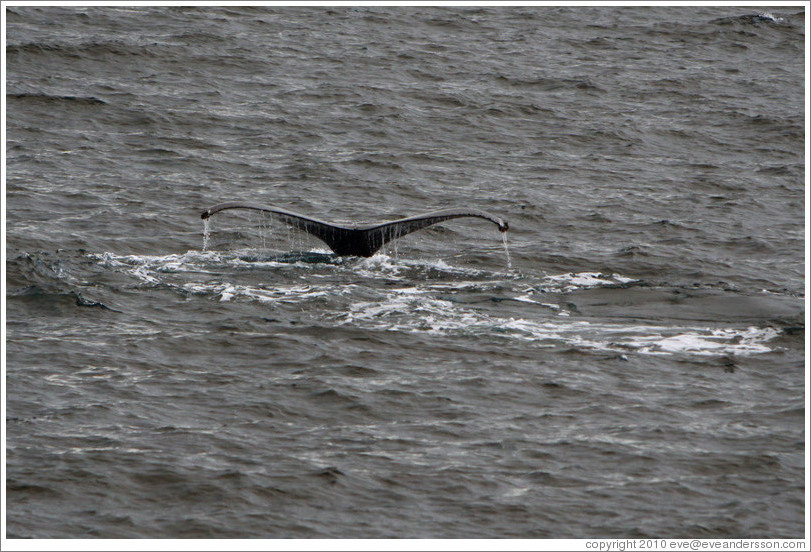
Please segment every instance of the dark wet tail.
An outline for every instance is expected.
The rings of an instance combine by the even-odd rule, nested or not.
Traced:
[[[225,202],[208,208],[202,212],[201,218],[206,219],[221,211],[229,209],[252,209],[271,213],[284,222],[297,229],[305,231],[326,243],[336,254],[369,257],[373,255],[387,242],[446,220],[463,217],[476,217],[485,219],[496,224],[501,232],[506,232],[509,228],[508,223],[500,218],[480,210],[467,208],[438,210],[389,222],[366,225],[354,225],[350,227],[336,225],[274,206],[269,206],[240,202]]]

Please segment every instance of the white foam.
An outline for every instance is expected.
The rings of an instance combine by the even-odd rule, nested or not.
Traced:
[[[340,286],[279,285],[269,288],[218,282],[216,283],[187,283],[181,286],[187,292],[206,295],[219,296],[219,301],[226,302],[238,299],[244,299],[266,303],[294,303],[303,302],[322,297],[343,295],[350,292],[350,286]]]
[[[354,272],[361,276],[373,278],[385,277],[392,279],[400,279],[409,280],[413,279],[415,273],[420,274],[436,272],[442,275],[476,277],[493,277],[494,273],[463,267],[459,267],[448,264],[445,260],[441,259],[430,260],[426,259],[402,259],[390,256],[384,253],[378,253],[371,257],[361,259],[353,265]]]
[[[513,298],[516,301],[530,303],[534,304],[538,304],[539,302],[532,299],[530,295],[525,295],[521,296],[517,296]]]
[[[486,339],[506,339],[527,342],[538,347],[573,347],[586,350],[659,355],[744,355],[766,353],[774,350],[769,344],[780,332],[770,327],[729,328],[661,326],[588,321],[570,313],[557,304],[539,301],[537,293],[565,293],[574,290],[631,283],[636,280],[621,275],[586,272],[551,275],[528,286],[525,278],[516,279],[477,270],[450,266],[444,261],[402,260],[383,255],[344,264],[283,263],[272,261],[246,262],[233,253],[189,251],[183,254],[163,255],[90,255],[104,265],[128,272],[138,279],[151,285],[161,284],[188,293],[215,297],[224,302],[244,300],[266,304],[301,303],[357,294],[357,285],[317,279],[320,274],[311,274],[307,282],[241,283],[221,280],[221,267],[266,269],[304,266],[351,272],[354,277],[388,278],[397,281],[397,287],[387,287],[384,294],[367,301],[353,300],[346,310],[329,315],[336,323],[375,329],[443,335],[450,337],[469,336]],[[531,318],[501,316],[491,308],[480,308],[473,304],[448,300],[442,297],[455,292],[496,295],[549,310],[534,309]],[[188,281],[191,273],[214,275]],[[534,308],[514,306],[523,313]],[[171,277],[175,273],[185,273],[183,278]],[[434,278],[435,271],[440,271],[440,278]]]
[[[744,355],[766,353],[774,350],[767,344],[780,333],[770,327],[727,328],[664,326],[653,326],[572,320],[566,311],[558,312],[559,317],[540,320],[521,318],[502,318],[445,300],[427,297],[410,289],[393,289],[384,300],[358,303],[351,306],[349,312],[338,317],[338,322],[385,330],[438,335],[512,339],[530,342],[539,347],[557,347],[566,346],[598,351],[660,355],[688,354],[695,355]],[[544,306],[557,310],[561,308],[552,304]]]
[[[587,272],[573,273],[569,273],[554,275],[547,275],[543,281],[545,290],[549,291],[570,292],[579,289],[591,288],[600,286],[619,285],[626,284],[639,281],[633,278],[630,278],[617,274],[608,275],[596,272]]]
[[[773,328],[748,327],[744,329],[711,329],[707,328],[687,331],[683,333],[653,340],[649,337],[641,337],[629,342],[633,347],[637,347],[640,352],[652,354],[682,353],[701,354],[749,354],[766,353],[772,350],[766,343],[779,335],[778,331]]]
[[[215,252],[190,251],[183,254],[159,255],[126,255],[122,256],[109,253],[101,255],[90,255],[107,266],[121,268],[143,282],[153,285],[160,284],[188,293],[214,296],[225,302],[237,299],[245,299],[265,303],[284,303],[308,301],[319,297],[343,295],[350,292],[355,286],[351,284],[344,285],[275,284],[266,286],[262,285],[247,285],[224,281],[174,282],[163,274],[179,273],[216,274],[220,271],[211,272],[212,264],[216,266],[245,267],[260,269],[284,267],[290,267],[290,264],[271,261],[249,262],[233,256]]]

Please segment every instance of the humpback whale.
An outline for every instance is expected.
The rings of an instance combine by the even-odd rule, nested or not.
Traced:
[[[271,213],[286,224],[310,234],[324,242],[338,255],[371,257],[385,244],[390,241],[440,222],[461,217],[476,217],[485,219],[497,225],[500,232],[506,232],[509,228],[508,223],[501,218],[480,210],[471,208],[453,208],[434,211],[393,221],[361,225],[341,226],[310,217],[271,205],[263,205],[241,202],[226,202],[209,207],[202,212],[201,218],[206,219],[219,212],[229,209],[250,209]]]

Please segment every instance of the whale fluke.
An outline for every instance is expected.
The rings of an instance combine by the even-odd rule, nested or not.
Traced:
[[[426,213],[389,222],[364,225],[340,226],[274,206],[268,206],[242,202],[226,202],[209,207],[202,212],[201,218],[206,219],[221,211],[229,209],[252,209],[271,213],[284,222],[297,229],[307,232],[327,244],[337,254],[370,257],[384,245],[390,241],[440,222],[461,217],[476,217],[485,219],[496,224],[501,232],[506,232],[509,228],[508,223],[501,218],[477,209],[467,208],[445,209]]]

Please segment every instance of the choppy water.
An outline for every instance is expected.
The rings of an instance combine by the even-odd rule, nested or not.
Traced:
[[[679,7],[661,8],[309,8],[9,7],[7,15],[6,382],[8,537],[801,537],[803,533],[805,440],[804,119],[804,11],[796,8]],[[228,211],[213,218],[205,249],[200,211],[213,203],[236,199],[277,205],[329,220],[388,220],[446,206],[474,206],[508,219],[510,264],[493,225],[463,218],[408,236],[370,259],[344,258],[260,215]]]

